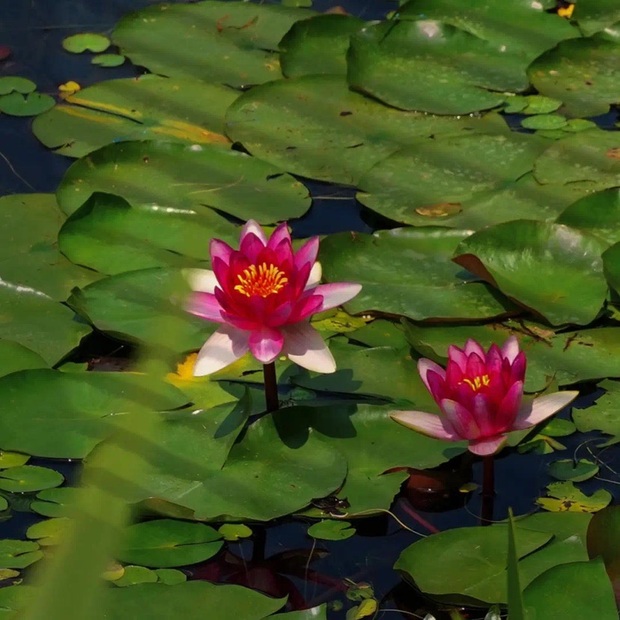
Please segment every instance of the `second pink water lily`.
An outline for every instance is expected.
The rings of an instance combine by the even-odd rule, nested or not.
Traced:
[[[466,440],[470,451],[481,456],[487,456],[498,452],[506,441],[508,432],[529,428],[546,419],[569,404],[579,393],[575,391],[566,391],[545,395],[531,401],[523,402],[523,390],[526,365],[526,358],[515,337],[510,337],[502,346],[492,345],[487,352],[474,340],[468,340],[463,349],[453,346],[449,346],[447,366],[445,370],[433,361],[426,359],[419,359],[418,369],[423,381],[442,412],[441,416],[419,411],[397,411],[390,414],[393,419],[406,426],[433,437],[454,441]]]
[[[187,306],[190,312],[207,320],[217,322],[220,326],[200,350],[194,371],[194,375],[207,375],[225,367],[249,351],[263,364],[269,364],[282,354],[307,369],[325,373],[333,372],[336,368],[334,360],[323,338],[310,324],[309,319],[313,314],[339,306],[354,297],[361,289],[360,284],[348,283],[319,284],[321,277],[321,265],[316,261],[319,245],[318,237],[311,238],[297,252],[293,251],[290,235],[286,223],[280,224],[268,239],[258,223],[250,219],[242,229],[239,250],[235,250],[221,240],[213,239],[210,245],[212,270],[190,270],[189,279],[193,292]]]

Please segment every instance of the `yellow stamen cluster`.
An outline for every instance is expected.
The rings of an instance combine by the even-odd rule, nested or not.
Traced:
[[[239,282],[233,289],[248,297],[255,296],[259,296],[264,298],[272,294],[276,294],[288,283],[288,279],[283,271],[274,265],[263,262],[257,266],[253,264],[243,270],[243,274],[238,274],[237,278]]]
[[[463,382],[468,384],[474,392],[480,390],[484,386],[488,386],[490,383],[490,378],[486,373],[485,375],[479,376],[474,377],[473,380],[467,379],[463,379]]]

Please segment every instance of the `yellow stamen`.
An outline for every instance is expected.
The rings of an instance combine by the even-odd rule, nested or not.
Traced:
[[[240,283],[233,289],[248,297],[256,295],[264,298],[272,294],[276,294],[288,283],[288,279],[283,271],[274,265],[263,262],[258,267],[253,264],[244,270],[242,274],[238,274],[237,278]]]
[[[463,379],[463,382],[468,384],[474,392],[480,390],[484,386],[488,386],[490,383],[490,378],[486,373],[485,375],[479,376],[474,377],[473,380],[467,379]]]

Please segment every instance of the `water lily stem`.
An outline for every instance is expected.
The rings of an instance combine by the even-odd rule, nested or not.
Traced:
[[[275,362],[267,364],[263,364],[265,397],[266,401],[266,412],[272,412],[279,409],[279,405],[277,381],[276,377]]]
[[[483,479],[482,494],[481,525],[490,525],[493,519],[495,488],[494,455],[483,456]]]

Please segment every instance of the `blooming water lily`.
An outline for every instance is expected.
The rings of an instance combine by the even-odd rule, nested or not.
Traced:
[[[212,239],[210,246],[212,270],[191,270],[188,275],[193,291],[187,307],[190,312],[207,320],[222,324],[200,349],[194,371],[194,375],[207,375],[223,368],[242,356],[249,350],[262,364],[270,364],[281,355],[285,355],[292,361],[308,369],[324,373],[332,373],[336,367],[333,357],[320,334],[310,324],[309,319],[313,314],[339,306],[354,297],[361,289],[360,284],[348,283],[319,284],[321,277],[321,266],[316,260],[319,244],[318,237],[311,238],[298,251],[294,252],[286,223],[280,224],[268,240],[258,222],[251,220],[242,228],[239,251],[220,240]]]
[[[516,337],[510,337],[501,348],[494,344],[485,352],[479,343],[470,339],[462,350],[455,346],[449,346],[447,366],[445,370],[431,360],[419,359],[418,369],[422,379],[442,412],[442,416],[419,411],[398,411],[390,414],[393,419],[404,425],[436,438],[455,441],[466,440],[470,451],[481,456],[487,456],[498,452],[504,444],[508,432],[529,428],[546,419],[567,405],[578,395],[578,391],[564,391],[542,396],[532,401],[522,402],[526,361],[525,354],[521,352]]]

